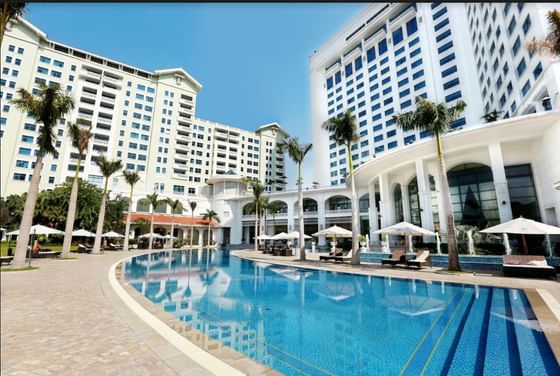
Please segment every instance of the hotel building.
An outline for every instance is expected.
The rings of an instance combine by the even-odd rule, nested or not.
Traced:
[[[314,179],[322,185],[344,184],[348,166],[346,150],[337,144],[321,126],[329,117],[339,116],[348,109],[355,115],[358,125],[359,141],[353,146],[352,161],[357,165],[432,136],[427,132],[411,131],[404,132],[393,123],[392,115],[413,110],[415,98],[419,96],[452,106],[460,99],[467,103],[466,112],[451,125],[454,130],[480,123],[483,115],[493,110],[503,111],[502,118],[559,108],[560,69],[557,64],[550,64],[550,59],[528,52],[523,43],[536,37],[543,38],[547,29],[546,12],[553,8],[552,4],[495,3],[473,4],[419,3],[380,3],[369,6],[344,28],[310,57],[312,124],[314,153],[323,156],[329,155],[330,169],[323,168],[323,158],[315,158]]]

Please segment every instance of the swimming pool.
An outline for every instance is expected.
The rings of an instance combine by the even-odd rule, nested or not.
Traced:
[[[227,250],[196,250],[186,251],[161,252],[134,257],[124,264],[124,278],[138,291],[165,310],[212,338],[286,375],[380,375],[491,374],[560,375],[560,368],[522,290],[364,276],[282,267],[230,257]]]

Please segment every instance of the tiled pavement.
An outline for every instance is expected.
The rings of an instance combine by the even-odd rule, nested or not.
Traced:
[[[40,268],[32,271],[1,273],[1,374],[6,375],[173,375],[180,374],[199,375],[208,374],[195,363],[168,344],[156,333],[137,318],[119,299],[109,285],[107,276],[110,266],[118,260],[131,254],[127,252],[107,252],[100,256],[80,254],[76,255],[77,260],[54,260],[40,259],[32,263]]]

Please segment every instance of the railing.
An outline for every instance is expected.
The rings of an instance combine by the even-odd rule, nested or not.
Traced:
[[[332,210],[327,209],[325,212],[326,216],[351,216],[352,214],[352,210],[350,209],[338,209]]]

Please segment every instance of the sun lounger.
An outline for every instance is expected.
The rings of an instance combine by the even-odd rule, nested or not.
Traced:
[[[87,247],[84,245],[79,243],[77,252],[80,253],[90,253],[92,252],[92,248],[91,247]]]
[[[3,264],[10,265],[13,260],[13,256],[0,256],[0,265],[5,265]]]
[[[544,256],[513,255],[503,255],[503,269],[504,275],[524,277],[534,277],[545,278],[554,277],[556,280],[556,272],[555,268],[547,264],[547,262]]]
[[[416,254],[415,259],[409,260],[407,260],[407,266],[411,266],[415,267],[420,268],[426,264],[432,265],[431,263],[430,252],[426,250],[425,251],[421,251]]]
[[[387,264],[387,265],[391,265],[394,266],[399,264],[406,265],[406,254],[404,250],[396,249],[391,255],[389,259],[384,259],[381,261],[382,267]]]
[[[41,250],[43,251],[38,251],[37,256],[37,257],[42,258],[55,258],[61,255],[62,253],[61,251]]]
[[[105,250],[122,250],[122,246],[119,246],[113,243],[109,243],[108,247],[105,248]]]
[[[347,261],[351,259],[351,257],[347,257],[349,251],[346,251],[341,248],[337,248],[334,252],[330,252],[329,255],[321,256],[319,258],[320,261],[327,261],[342,262]]]

